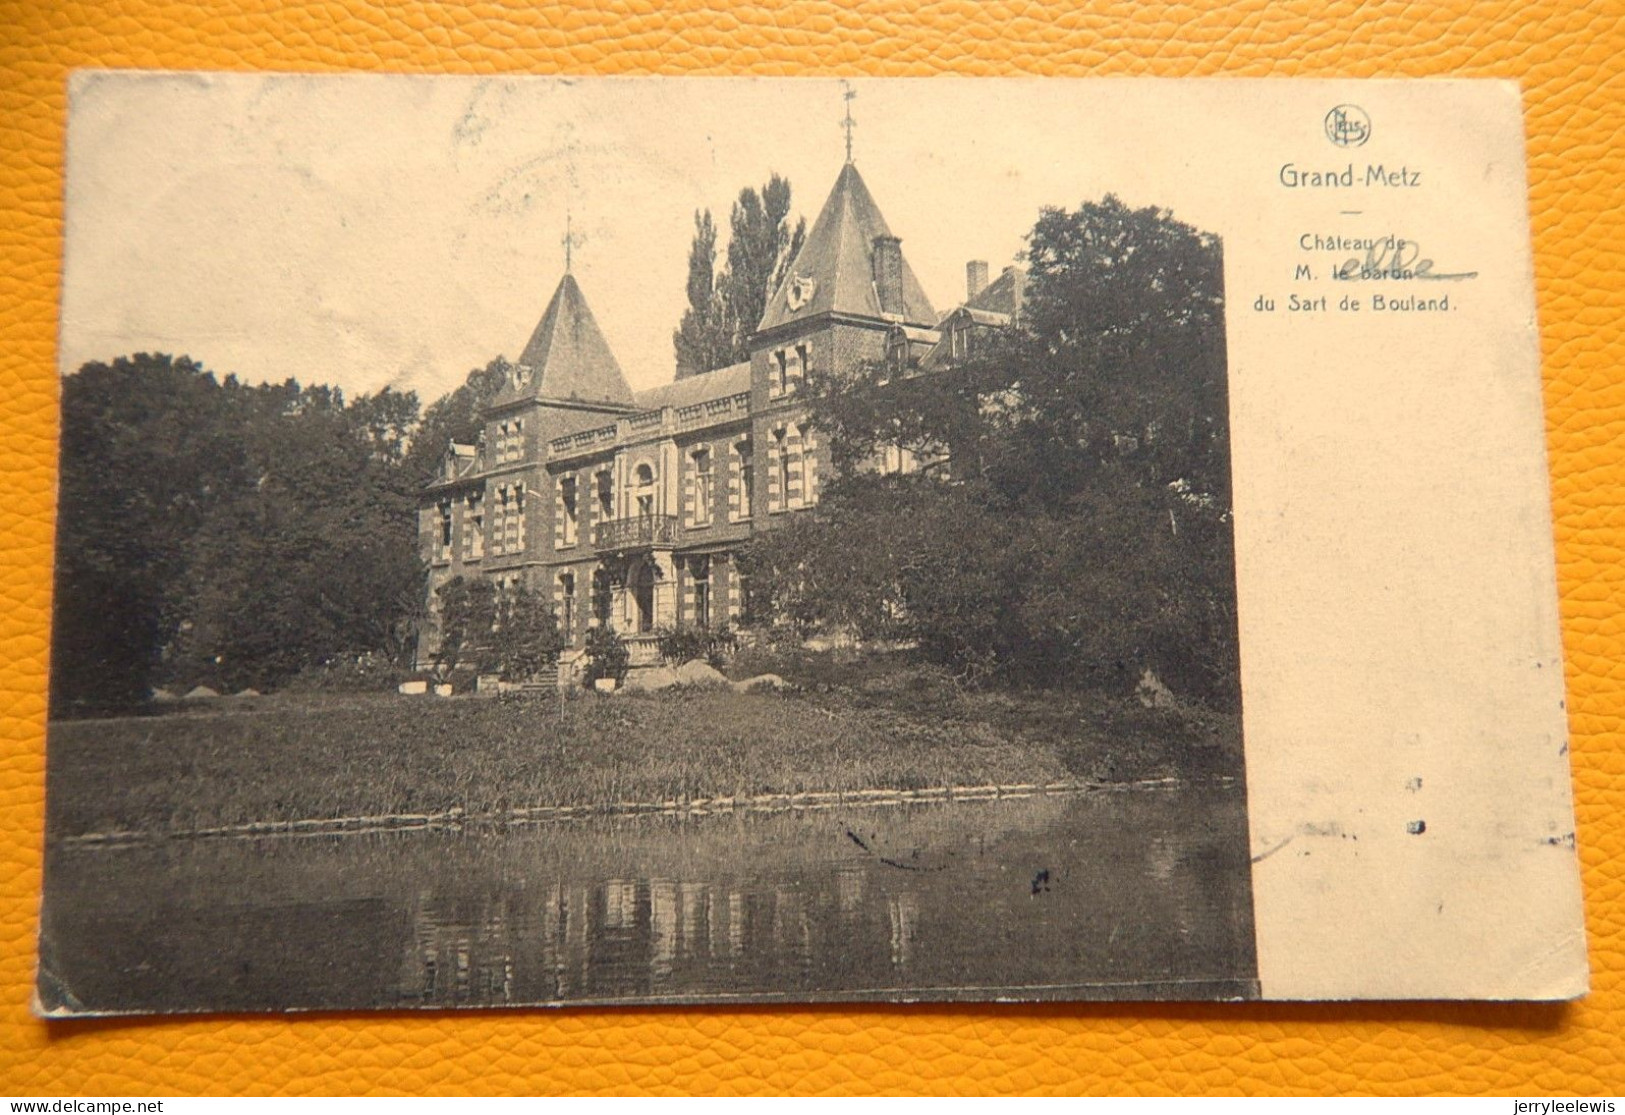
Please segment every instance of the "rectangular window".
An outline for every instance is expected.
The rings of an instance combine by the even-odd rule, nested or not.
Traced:
[[[611,521],[614,517],[614,486],[612,472],[605,470],[595,474],[595,490],[597,505],[598,522],[604,522]]]
[[[786,426],[773,431],[773,457],[772,464],[774,471],[775,490],[770,491],[769,510],[774,512],[789,508],[792,475],[789,445],[789,431]]]
[[[514,484],[512,488],[511,504],[507,527],[508,552],[518,552],[524,548],[524,484]]]
[[[693,480],[693,495],[694,501],[692,523],[701,526],[710,524],[714,497],[712,463],[712,456],[708,449],[699,449],[692,456]]]
[[[696,557],[691,560],[691,575],[693,579],[693,622],[697,627],[706,628],[710,626],[710,562],[708,557]]]
[[[577,480],[573,475],[559,479],[559,492],[561,523],[558,544],[559,548],[567,548],[576,545],[578,534],[578,501]]]
[[[754,474],[754,461],[751,441],[746,439],[737,443],[734,447],[736,462],[736,481],[737,504],[734,514],[735,521],[748,520],[753,512]]]
[[[476,560],[483,556],[484,538],[483,493],[474,492],[467,495],[465,499],[463,534],[463,556],[465,561]]]
[[[435,553],[437,561],[446,561],[451,559],[453,543],[453,510],[452,503],[449,499],[440,501],[438,506],[439,524]]]
[[[781,349],[771,355],[777,365],[773,370],[775,375],[771,385],[770,396],[774,398],[781,397],[788,392],[788,358],[786,350]]]
[[[520,460],[523,456],[523,419],[516,419],[511,422],[505,422],[498,425],[496,444],[496,459],[499,464]]]
[[[594,618],[600,626],[607,626],[610,619],[613,600],[612,588],[608,572],[599,568],[592,574],[592,596],[591,605]]]
[[[498,486],[494,492],[493,520],[491,534],[492,550],[495,555],[505,553],[506,541],[506,525],[509,512],[508,490],[506,486]]]
[[[810,363],[810,353],[808,345],[802,344],[796,347],[797,358],[794,378],[787,386],[786,393],[793,393],[801,383],[805,382]]]
[[[496,504],[492,535],[493,552],[499,554],[516,553],[524,548],[524,488],[522,484],[499,486],[496,493]]]

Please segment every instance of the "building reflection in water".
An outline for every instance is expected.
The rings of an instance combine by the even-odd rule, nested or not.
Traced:
[[[524,844],[469,845],[470,853],[502,864],[495,872],[452,873],[432,887],[413,887],[399,988],[402,1002],[435,1005],[534,1003],[736,993],[949,986],[965,981],[1012,986],[1053,982],[1058,968],[1080,982],[1253,978],[1249,898],[1233,852],[1203,829],[1175,831],[1179,801],[1155,801],[1171,818],[1161,831],[1135,833],[1132,810],[1146,806],[1125,796],[1071,806],[1099,813],[1106,839],[1065,841],[1019,832],[992,853],[993,841],[971,837],[941,857],[953,870],[908,872],[880,860],[806,856],[807,863],[770,859],[752,876],[752,859],[685,853],[675,871],[671,856],[642,851],[664,871],[592,881],[581,876],[581,859]],[[1029,883],[1040,868],[1052,882],[1040,892]],[[713,880],[682,875],[716,868]],[[1077,850],[1054,859],[1057,846]]]
[[[737,977],[771,973],[795,986],[808,985],[819,940],[852,938],[881,927],[862,925],[864,882],[858,873],[840,875],[832,893],[810,900],[797,883],[779,883],[749,891],[730,883],[611,879],[595,886],[554,883],[542,889],[453,900],[421,888],[415,896],[407,962],[401,983],[403,1000],[438,1005],[566,1000],[683,992],[731,985]],[[907,964],[918,922],[918,902],[906,892],[888,898],[892,963]]]

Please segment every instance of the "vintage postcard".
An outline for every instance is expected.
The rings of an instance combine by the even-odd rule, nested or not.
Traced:
[[[623,80],[85,72],[72,85],[60,350],[62,438],[47,784],[46,872],[36,1009],[48,1017],[157,1012],[842,1000],[1569,998],[1588,980],[1570,794],[1519,91],[1493,82]]]

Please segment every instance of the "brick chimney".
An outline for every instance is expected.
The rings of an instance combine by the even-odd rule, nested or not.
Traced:
[[[988,286],[989,264],[983,260],[973,260],[966,263],[966,277],[967,301],[975,298]]]
[[[873,239],[873,280],[882,313],[901,315],[904,311],[902,265],[900,239],[894,236],[881,235]]]

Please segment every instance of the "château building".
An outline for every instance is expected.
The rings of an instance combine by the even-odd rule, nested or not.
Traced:
[[[503,387],[485,412],[481,443],[449,445],[437,479],[423,491],[419,542],[429,567],[427,624],[419,645],[419,664],[431,662],[438,646],[438,589],[456,576],[489,578],[502,591],[520,584],[552,600],[569,646],[579,649],[590,626],[607,625],[631,640],[635,663],[651,660],[656,630],[737,624],[748,602],[735,559],[741,543],[816,504],[830,470],[828,451],[810,425],[800,392],[808,370],[840,372],[880,358],[905,359],[926,369],[944,366],[965,353],[973,330],[1007,323],[1020,304],[1023,273],[1010,267],[990,285],[985,262],[967,265],[967,302],[939,319],[856,167],[848,160],[749,343],[750,361],[639,392],[632,391],[569,266]]]

